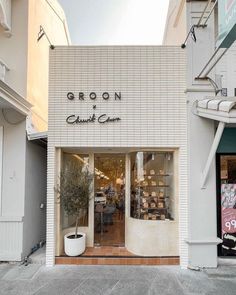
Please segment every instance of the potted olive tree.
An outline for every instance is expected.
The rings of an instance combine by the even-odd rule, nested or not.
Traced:
[[[67,216],[73,216],[75,219],[75,228],[74,232],[70,232],[64,236],[64,247],[65,253],[69,256],[77,256],[82,254],[85,250],[86,240],[86,234],[78,231],[79,222],[84,218],[84,212],[87,212],[89,204],[91,197],[91,186],[93,179],[93,175],[89,171],[87,167],[83,167],[71,161],[60,174],[60,184],[58,188],[58,197],[61,204]]]

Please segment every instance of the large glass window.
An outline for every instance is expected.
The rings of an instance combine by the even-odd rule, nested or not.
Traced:
[[[173,152],[137,152],[131,154],[131,217],[139,219],[150,220],[174,220],[174,201],[173,160]]]
[[[62,171],[66,171],[72,167],[78,167],[78,169],[87,169],[89,164],[89,156],[85,154],[77,154],[63,153],[62,166]],[[62,229],[63,229],[76,226],[75,225],[76,217],[74,216],[68,216],[65,212],[61,205],[61,221]],[[88,209],[81,209],[79,224],[79,226],[88,226]]]

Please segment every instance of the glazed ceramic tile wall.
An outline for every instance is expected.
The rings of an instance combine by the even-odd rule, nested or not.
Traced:
[[[51,266],[54,262],[55,226],[54,203],[55,159],[55,147],[100,147],[155,148],[174,148],[179,149],[179,215],[180,247],[181,265],[187,265],[187,245],[183,242],[187,235],[187,169],[186,98],[184,93],[186,83],[185,70],[186,66],[184,51],[177,47],[145,46],[112,46],[84,47],[75,46],[67,47],[62,46],[50,51],[50,79],[49,102],[48,165],[48,193],[47,264]],[[81,119],[86,119],[93,115],[97,116],[95,122],[79,124],[66,124],[66,118],[71,115],[80,116]],[[98,123],[97,118],[104,113],[111,117],[120,117],[119,121],[102,124]],[[109,100],[104,100],[101,96],[103,92],[107,92],[111,95]],[[96,100],[89,99],[89,93],[94,92],[98,95]],[[72,92],[75,96],[75,100],[68,100],[67,92]],[[114,92],[121,93],[121,100],[113,98]],[[79,92],[84,92],[84,100],[79,100]]]

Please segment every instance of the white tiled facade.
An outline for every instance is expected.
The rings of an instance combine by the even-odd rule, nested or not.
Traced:
[[[55,170],[56,164],[56,148],[64,147],[83,148],[117,148],[125,148],[135,150],[149,148],[175,149],[178,151],[178,171],[179,225],[179,251],[182,266],[186,268],[188,261],[188,253],[187,246],[184,241],[188,236],[187,168],[186,98],[184,93],[186,84],[186,79],[185,75],[186,63],[184,51],[177,47],[139,46],[113,46],[81,47],[77,46],[65,47],[61,46],[50,51],[49,104],[48,157],[47,244],[47,265],[53,265],[55,254],[55,234],[56,230],[55,219],[55,194],[54,190],[56,178]],[[121,121],[102,124],[97,122],[71,125],[66,123],[66,118],[71,115],[80,116],[82,120],[93,114],[98,115],[106,114],[112,117],[119,117]],[[71,102],[67,97],[67,92],[73,92],[76,97]],[[107,92],[111,95],[108,101],[101,98],[103,92]],[[94,92],[98,95],[96,100],[89,99],[89,92]],[[121,100],[114,100],[114,92],[121,93]],[[79,92],[83,92],[85,100],[78,100]],[[95,104],[97,109],[92,109]]]

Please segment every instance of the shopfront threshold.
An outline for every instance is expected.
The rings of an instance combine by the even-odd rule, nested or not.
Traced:
[[[180,265],[179,256],[160,256],[150,257],[138,256],[129,252],[125,247],[118,247],[102,246],[100,247],[87,247],[85,252],[80,256],[75,257],[71,257],[64,255],[56,257],[55,262],[57,264],[64,264],[85,265]]]

